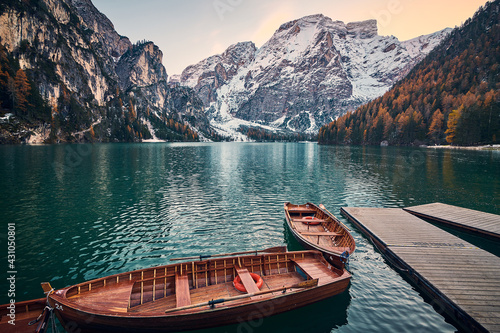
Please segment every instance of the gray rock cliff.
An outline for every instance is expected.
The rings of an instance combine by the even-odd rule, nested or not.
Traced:
[[[27,3],[21,1],[0,4],[0,41],[7,56],[20,66],[25,72],[51,110],[51,121],[24,116],[13,107],[14,119],[17,123],[16,127],[5,125],[1,133],[0,142],[120,141],[139,141],[147,139],[184,140],[199,140],[210,136],[210,128],[201,103],[194,92],[188,88],[169,88],[167,72],[162,63],[162,53],[153,42],[131,43],[128,38],[118,34],[109,19],[95,8],[90,0],[40,0]]]

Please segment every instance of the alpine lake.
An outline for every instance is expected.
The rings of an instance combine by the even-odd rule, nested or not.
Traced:
[[[440,202],[500,215],[500,150],[480,151],[422,148],[339,146],[324,146],[313,143],[158,143],[25,146],[0,146],[0,211],[1,223],[0,238],[3,273],[0,284],[1,304],[10,302],[7,271],[15,270],[15,300],[19,301],[44,297],[39,283],[49,281],[56,289],[104,276],[147,267],[168,264],[170,258],[263,249],[287,244],[289,250],[301,250],[300,246],[286,228],[283,206],[285,202],[322,204],[350,228],[356,241],[356,250],[348,262],[352,278],[350,287],[342,294],[306,307],[268,318],[255,317],[250,321],[203,331],[211,332],[454,332],[458,329],[445,318],[433,301],[419,292],[390,265],[367,238],[340,214],[340,207],[403,207]],[[500,256],[498,244],[460,232],[446,230],[486,250]],[[15,226],[15,265],[9,268],[7,245],[9,226]]]

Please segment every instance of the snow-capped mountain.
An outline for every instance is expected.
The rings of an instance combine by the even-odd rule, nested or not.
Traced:
[[[312,15],[283,24],[267,42],[257,49],[252,42],[239,43],[231,46],[222,54],[213,56],[186,68],[181,75],[181,84],[194,88],[204,103],[212,125],[223,133],[233,135],[241,125],[262,127],[306,133],[316,133],[320,126],[384,93],[442,40],[451,29],[401,42],[395,36],[378,36],[377,22],[373,20],[345,24],[321,15]]]

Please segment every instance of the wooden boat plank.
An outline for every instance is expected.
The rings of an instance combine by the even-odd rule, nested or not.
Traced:
[[[228,282],[190,290],[190,294],[191,304],[197,304],[206,303],[208,300],[213,299],[230,298],[241,294],[234,287],[232,282]],[[164,314],[165,310],[177,307],[176,295],[171,295],[155,301],[146,303],[133,308],[130,312],[140,313],[151,312],[160,315]]]
[[[290,207],[292,208],[288,208],[288,212],[292,214],[304,214],[304,213],[308,214],[312,214],[316,212],[316,210],[312,208],[300,207]]]
[[[250,274],[250,273],[247,268],[243,267],[236,267],[236,269],[237,273],[240,278],[242,283],[246,289],[247,293],[255,293],[259,291],[261,291],[260,290]]]
[[[193,289],[191,291],[191,298],[192,304],[197,304],[209,299],[226,298],[238,295],[239,293],[235,289],[231,281],[230,282],[222,283],[201,288]]]
[[[262,288],[274,289],[282,286],[286,284],[292,285],[295,284],[299,283],[305,280],[298,272],[288,272],[290,273],[286,273],[277,275],[267,276],[263,276],[264,282],[264,287]]]
[[[177,307],[177,302],[175,294],[153,301],[142,304],[129,309],[128,312],[131,313],[142,313],[163,314],[166,309],[174,308]]]
[[[301,259],[293,259],[292,261],[296,263],[299,268],[303,270],[303,271],[314,279],[319,279],[317,284],[322,284],[333,280],[330,272],[328,272],[327,268],[318,261],[305,261]]]
[[[190,305],[191,305],[191,301],[188,276],[185,274],[180,275],[182,274],[177,273],[175,276],[175,280],[176,300],[176,306],[179,307]]]
[[[325,231],[322,232],[320,231],[318,232],[314,231],[312,232],[301,232],[302,235],[307,236],[342,236],[340,235],[342,234],[333,232]]]
[[[345,253],[343,252],[348,251],[351,249],[348,247],[338,247],[332,246],[334,247],[328,247],[329,250],[333,252],[336,252],[340,254]]]
[[[82,293],[68,298],[72,302],[79,306],[91,307],[101,311],[110,312],[126,312],[129,304],[130,295],[133,284],[133,281],[126,281],[103,287]]]
[[[315,225],[312,223],[330,223],[330,221],[325,219],[321,219],[315,218],[316,219],[298,218],[292,218],[292,221],[295,222],[299,223],[299,222],[307,225],[308,224]]]

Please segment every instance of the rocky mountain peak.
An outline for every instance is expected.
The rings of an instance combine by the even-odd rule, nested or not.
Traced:
[[[157,83],[161,81],[167,81],[168,79],[166,71],[161,62],[163,55],[160,49],[152,42],[136,43],[122,55],[116,66],[116,71],[120,79],[120,83],[121,89],[125,91],[133,85],[142,87]]]
[[[433,43],[428,40],[440,40],[446,34],[440,34],[425,36],[412,42],[411,53],[403,42],[392,36],[378,36],[377,20],[346,23],[332,20],[322,14],[308,16],[282,24],[268,41],[256,50],[246,47],[246,52],[240,52],[239,58],[246,57],[247,61],[235,66],[233,61],[229,61],[227,56],[236,46],[232,46],[221,55],[213,56],[187,68],[181,76],[181,84],[189,86],[198,92],[215,127],[229,131],[238,131],[240,127],[263,126],[275,129],[314,133],[321,125],[329,122],[338,116],[382,94],[409,71],[419,57],[431,51]],[[423,47],[427,43],[430,47]]]
[[[223,59],[227,62],[232,62],[232,63],[240,66],[249,62],[253,60],[254,55],[257,49],[253,42],[240,42],[235,44],[234,44],[227,48],[221,55],[221,59]]]
[[[126,37],[119,35],[116,31],[112,22],[103,14],[97,10],[90,0],[65,0],[70,2],[77,12],[86,28],[87,29],[95,33],[97,38],[102,42],[101,46],[108,49],[109,54],[116,58],[120,57],[124,53],[132,46],[130,40]],[[57,0],[48,0],[52,2]]]
[[[180,79],[183,85],[195,88],[195,89],[205,105],[207,105],[217,100],[217,89],[226,84],[235,76],[239,69],[248,65],[254,60],[257,49],[253,42],[241,42],[230,46],[221,54],[212,56],[195,65],[188,66],[182,73]]]
[[[373,19],[364,21],[347,23],[346,27],[349,34],[353,36],[353,37],[357,37],[363,39],[372,38],[378,35],[377,21]]]

